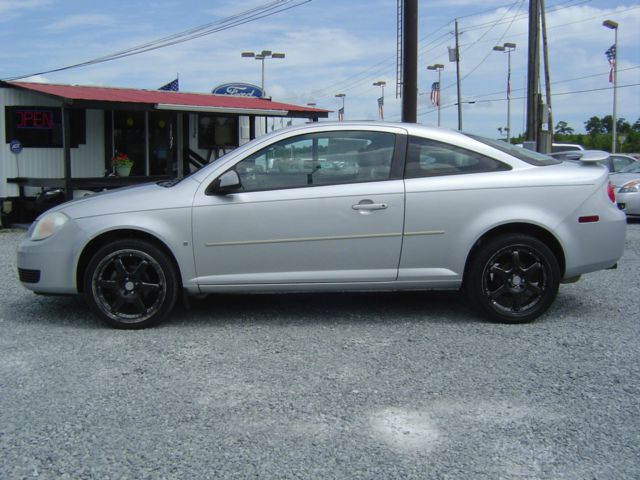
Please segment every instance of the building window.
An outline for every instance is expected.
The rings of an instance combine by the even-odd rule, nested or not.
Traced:
[[[198,115],[198,149],[207,150],[231,148],[237,147],[239,143],[239,137],[238,116],[224,116],[202,113]]]
[[[123,153],[127,155],[133,162],[133,166],[131,170],[131,175],[146,175],[146,163],[147,159],[146,140],[146,121],[145,112],[139,111],[114,111],[113,116],[113,128],[114,154]]]
[[[148,113],[149,139],[149,175],[172,175],[174,172],[173,168],[177,161],[177,115],[175,112],[157,111]]]
[[[63,148],[62,115],[60,108],[52,107],[26,106],[6,106],[5,111],[5,131],[7,144],[13,140],[19,140],[25,148]],[[81,144],[86,143],[86,118],[84,110],[70,110],[70,148],[76,148]]]

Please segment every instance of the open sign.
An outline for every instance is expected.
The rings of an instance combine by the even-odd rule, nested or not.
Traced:
[[[15,110],[16,118],[15,128],[22,129],[32,129],[51,130],[53,126],[53,111],[49,110],[23,109]]]

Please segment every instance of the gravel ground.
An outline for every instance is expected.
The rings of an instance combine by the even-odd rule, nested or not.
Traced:
[[[551,311],[531,325],[496,325],[479,320],[456,293],[217,296],[194,302],[191,310],[181,310],[155,329],[117,332],[100,324],[80,299],[36,296],[20,286],[16,278],[15,251],[21,231],[0,229],[0,478],[125,479],[257,478],[292,479],[636,479],[640,477],[640,364],[639,345],[640,223],[629,224],[626,251],[618,269],[589,274],[576,284],[563,285]]]

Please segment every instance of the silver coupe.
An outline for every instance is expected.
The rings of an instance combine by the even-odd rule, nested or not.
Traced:
[[[529,322],[547,311],[563,282],[575,281],[584,273],[613,267],[624,252],[625,214],[618,209],[605,167],[592,161],[564,162],[501,142],[459,132],[415,125],[370,122],[348,123],[317,123],[284,129],[249,142],[183,179],[105,192],[60,205],[39,216],[18,247],[18,274],[23,285],[40,294],[83,294],[94,311],[115,328],[140,328],[154,324],[170,313],[181,296],[225,292],[259,292],[463,289],[472,307],[493,320],[512,323]]]

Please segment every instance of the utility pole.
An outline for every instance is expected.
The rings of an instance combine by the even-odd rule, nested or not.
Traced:
[[[529,25],[528,48],[527,90],[527,118],[526,141],[537,142],[538,138],[539,120],[539,96],[538,91],[539,61],[539,21],[540,17],[539,8],[539,0],[529,0]]]
[[[403,84],[402,107],[402,122],[417,123],[417,60],[418,54],[417,50],[418,36],[418,0],[404,0],[403,28]]]
[[[540,4],[541,22],[542,27],[543,47],[544,70],[545,78],[545,92],[547,108],[547,118],[545,119],[548,126],[548,133],[545,137],[544,148],[537,150],[547,153],[551,152],[551,148],[553,143],[554,127],[553,123],[551,91],[550,72],[549,61],[546,22],[546,16],[544,0],[539,0]]]
[[[605,20],[602,25],[610,29],[614,30],[614,46],[605,52],[609,58],[610,55],[609,61],[612,67],[613,83],[614,84],[613,91],[612,139],[611,153],[616,153],[617,149],[617,86],[618,44],[618,30],[619,24],[612,20]],[[610,75],[610,82],[611,80],[611,73]]]
[[[455,50],[456,72],[457,96],[458,120],[458,130],[461,131],[462,129],[462,108],[461,93],[460,70],[460,63],[459,40],[458,21],[459,20],[455,19]]]

